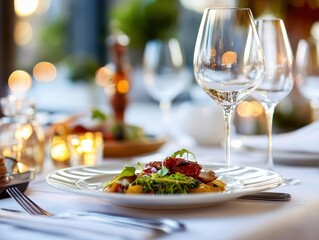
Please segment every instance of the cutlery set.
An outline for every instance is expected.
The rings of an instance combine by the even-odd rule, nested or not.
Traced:
[[[185,229],[185,225],[175,220],[167,218],[159,218],[139,217],[119,214],[109,213],[93,212],[89,211],[85,212],[71,212],[59,214],[54,214],[50,213],[39,206],[24,194],[16,187],[11,187],[6,189],[6,192],[27,212],[31,215],[45,216],[54,218],[63,219],[73,219],[75,220],[97,222],[109,224],[121,225],[130,227],[145,228],[154,230],[159,231],[163,233],[170,234],[170,233],[184,231]],[[259,193],[251,194],[239,197],[239,199],[250,200],[275,201],[289,201],[291,198],[290,194],[286,193],[274,192],[261,192]],[[4,210],[17,213],[20,213],[20,211],[11,209],[1,208],[1,210]]]

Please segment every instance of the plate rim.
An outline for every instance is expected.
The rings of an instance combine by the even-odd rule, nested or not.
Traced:
[[[218,203],[224,202],[235,199],[246,194],[255,193],[271,189],[279,186],[284,182],[281,175],[273,171],[256,167],[244,166],[233,166],[231,167],[242,169],[246,168],[267,173],[271,173],[274,177],[275,182],[271,186],[255,188],[245,188],[238,191],[219,193],[180,194],[172,195],[158,195],[136,194],[130,194],[130,195],[114,193],[106,193],[93,190],[82,189],[77,186],[77,183],[82,180],[102,175],[102,173],[89,175],[77,179],[73,181],[73,187],[67,183],[62,184],[61,182],[55,181],[51,178],[57,174],[80,170],[84,171],[85,169],[101,171],[102,168],[112,167],[102,164],[104,165],[90,166],[77,166],[59,169],[47,174],[46,181],[49,185],[57,189],[88,196],[106,199],[109,203],[121,206],[133,208],[152,209],[180,209],[201,207],[214,205]],[[203,166],[224,166],[219,163],[214,164],[210,163],[204,163]],[[120,171],[117,165],[113,170],[102,170],[105,171]]]

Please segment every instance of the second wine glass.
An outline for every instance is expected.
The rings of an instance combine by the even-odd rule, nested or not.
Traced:
[[[265,71],[262,82],[254,92],[252,92],[252,97],[259,101],[263,107],[265,112],[267,124],[268,142],[267,161],[268,169],[273,170],[272,140],[272,130],[274,110],[278,103],[288,96],[292,89],[294,81],[292,74],[293,55],[286,31],[283,21],[277,18],[268,18],[266,19],[258,19],[256,22],[257,31],[261,40],[262,44],[265,61]]]
[[[170,122],[170,112],[172,101],[180,94],[187,89],[192,80],[191,72],[186,68],[184,56],[182,49],[177,39],[172,38],[166,41],[164,40],[154,40],[147,42],[144,53],[144,61],[143,65],[144,69],[144,84],[149,95],[159,103],[163,121],[165,134],[167,134]]]
[[[312,38],[307,40],[301,39],[298,44],[296,55],[296,81],[298,89],[301,94],[310,104],[312,112],[312,121],[319,120],[319,44],[318,40],[312,39]]]
[[[197,37],[194,55],[194,72],[196,80],[205,92],[223,108],[225,125],[225,163],[228,168],[230,165],[230,128],[233,109],[259,85],[261,81],[264,68],[263,56],[259,38],[257,34],[253,17],[249,8],[209,8],[204,11]]]

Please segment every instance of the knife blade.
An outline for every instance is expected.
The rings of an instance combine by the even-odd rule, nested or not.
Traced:
[[[238,199],[252,200],[256,200],[273,201],[289,201],[291,200],[291,196],[289,193],[277,192],[260,192],[258,193],[250,194],[239,197]]]

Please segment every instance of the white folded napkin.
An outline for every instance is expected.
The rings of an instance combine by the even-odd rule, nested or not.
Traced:
[[[58,219],[47,217],[37,216],[33,216],[22,213],[14,213],[2,210],[0,210],[0,230],[5,228],[5,226],[9,226],[20,229],[17,231],[1,231],[1,239],[17,239],[24,234],[28,234],[28,236],[34,236],[33,240],[40,236],[47,236],[51,239],[76,239],[82,240],[93,239],[100,240],[113,239],[145,239],[150,236],[151,232],[144,229],[125,228],[125,232],[123,227],[110,224],[96,223],[84,221],[79,221],[72,219]]]
[[[275,133],[273,136],[273,152],[288,151],[294,153],[303,153],[308,154],[319,155],[319,121],[318,121],[299,129],[292,132],[281,134],[276,135]],[[267,136],[263,135],[257,136],[251,136],[243,137],[234,140],[232,144],[235,148],[244,147],[242,148],[261,149],[267,149]]]

